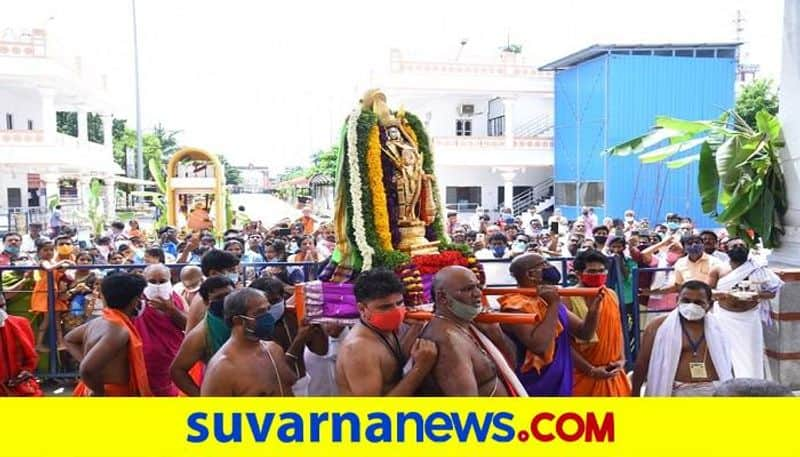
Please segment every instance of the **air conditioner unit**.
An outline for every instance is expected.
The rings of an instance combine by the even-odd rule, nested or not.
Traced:
[[[458,114],[461,116],[473,116],[475,113],[475,105],[473,104],[460,104],[458,107]]]

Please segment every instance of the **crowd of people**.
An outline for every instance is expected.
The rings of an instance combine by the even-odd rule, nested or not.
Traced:
[[[478,259],[507,259],[509,272],[520,289],[537,288],[537,297],[515,292],[499,296],[495,312],[528,314],[534,321],[484,323],[481,285],[471,270],[456,266],[443,268],[432,281],[433,319],[426,323],[405,318],[403,282],[391,271],[378,268],[358,274],[354,287],[361,319],[352,325],[310,323],[294,313],[294,285],[309,280],[333,252],[336,241],[332,226],[318,223],[306,207],[301,218],[269,227],[240,216],[240,226],[217,237],[209,231],[183,232],[168,226],[149,236],[135,221],[112,223],[108,232],[85,244],[66,229],[45,238],[41,225],[31,224],[24,236],[11,231],[4,235],[0,266],[36,266],[28,272],[6,271],[0,301],[0,394],[38,393],[34,374],[39,354],[54,349],[44,343],[50,321],[56,323],[56,350],[70,353],[81,377],[75,395],[240,396],[420,395],[545,396],[712,395],[724,383],[725,392],[769,390],[765,367],[762,325],[769,325],[769,309],[783,282],[767,267],[762,253],[750,248],[743,240],[710,230],[697,231],[690,219],[671,214],[653,226],[629,209],[622,218],[599,221],[590,207],[570,222],[557,209],[546,221],[534,211],[517,216],[505,209],[494,220],[482,208],[468,221],[448,213],[447,233],[454,242],[469,245]],[[647,319],[637,360],[627,360],[622,313],[634,306],[636,295]],[[26,318],[8,314],[6,303],[29,291],[36,332]],[[562,296],[563,274],[569,287],[596,289],[592,296]],[[621,297],[607,285],[611,267],[618,268]],[[49,319],[48,287],[55,286],[55,319]],[[565,269],[550,259],[568,258]],[[633,275],[639,275],[640,290],[633,290]],[[662,269],[640,273],[641,268]]]

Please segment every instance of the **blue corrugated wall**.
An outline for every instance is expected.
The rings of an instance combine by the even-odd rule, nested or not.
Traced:
[[[668,211],[692,217],[700,227],[718,226],[713,220],[702,214],[696,182],[697,163],[679,170],[667,170],[664,164],[643,165],[636,156],[602,158],[600,153],[605,148],[646,132],[653,124],[655,116],[664,115],[690,119],[713,119],[734,105],[735,59],[613,55],[603,55],[570,69],[558,71],[556,77],[555,118],[555,182],[565,182],[605,180],[606,210],[610,216],[621,217],[626,209],[633,208],[640,217],[648,217],[652,221],[662,221]],[[568,218],[577,216],[577,207],[561,207]],[[605,212],[599,207],[596,211],[601,217]]]

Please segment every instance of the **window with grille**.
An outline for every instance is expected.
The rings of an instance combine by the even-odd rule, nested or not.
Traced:
[[[489,101],[488,110],[487,132],[488,136],[504,136],[505,127],[504,105],[501,98],[497,98]]]
[[[457,119],[456,122],[456,136],[472,136],[472,121],[469,119]]]

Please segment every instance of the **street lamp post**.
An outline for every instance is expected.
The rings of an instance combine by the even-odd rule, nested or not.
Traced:
[[[133,31],[134,51],[135,90],[136,122],[136,136],[137,140],[136,147],[137,178],[144,179],[143,148],[141,120],[140,88],[139,75],[138,40],[136,13],[136,0],[132,0],[132,6]],[[143,191],[143,186],[139,185],[139,190]]]

